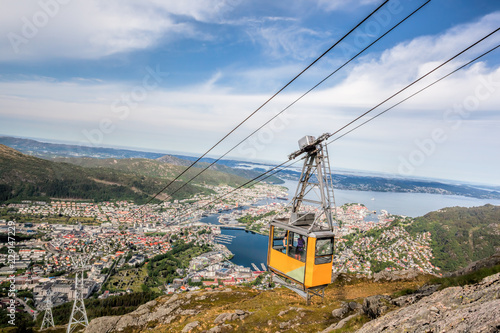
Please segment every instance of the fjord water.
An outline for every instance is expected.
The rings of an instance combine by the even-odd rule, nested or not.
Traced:
[[[222,234],[234,236],[230,244],[225,244],[230,251],[235,255],[231,260],[235,264],[251,268],[252,263],[256,264],[260,271],[262,263],[266,264],[267,256],[268,236],[252,233],[244,230],[222,229],[221,232]],[[215,224],[219,225],[218,219],[221,214],[215,214],[201,218],[200,221],[209,224]]]
[[[407,193],[385,192],[340,190],[335,190],[335,197],[337,206],[347,203],[362,203],[369,209],[379,214],[381,209],[387,210],[389,213],[414,217],[425,215],[426,213],[444,208],[457,206],[466,207],[481,206],[489,203],[495,205],[500,205],[500,200],[470,198],[470,197],[444,195],[421,193]],[[247,267],[251,267],[251,263],[255,263],[260,271],[262,263],[266,264],[267,256],[268,236],[250,233],[243,230],[236,230],[222,229],[223,234],[234,236],[232,242],[226,245],[234,255],[232,262]],[[288,188],[289,200],[293,197],[297,185],[296,181],[286,180],[284,186]],[[218,224],[219,213],[210,216],[202,218],[201,221],[210,224]],[[375,214],[372,218],[376,218]]]
[[[266,266],[267,258],[268,236],[253,233],[242,230],[234,230],[223,229],[221,233],[235,236],[231,243],[227,245],[228,249],[235,255],[231,261],[236,264],[247,267],[251,267],[251,264],[254,263],[260,271],[262,268],[260,263],[264,263]]]
[[[435,211],[447,207],[456,207],[454,206],[467,207],[482,206],[486,204],[500,205],[500,200],[496,199],[480,199],[462,196],[421,193],[380,192],[370,191],[334,190],[336,205],[340,206],[346,203],[359,203],[364,204],[370,211],[376,211],[378,215],[382,209],[386,210],[392,214],[403,215],[413,217],[422,216],[432,211]],[[286,180],[284,186],[288,188],[289,199],[291,199],[295,193],[298,181]]]

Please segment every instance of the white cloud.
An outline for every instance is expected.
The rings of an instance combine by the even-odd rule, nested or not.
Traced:
[[[353,10],[362,6],[378,3],[380,2],[377,0],[318,0],[318,6],[328,11],[341,10]]]
[[[484,36],[496,29],[500,20],[500,11],[486,16],[476,22],[455,27],[439,35],[418,37],[408,42],[401,43],[385,51],[379,55],[370,55],[363,57],[358,65],[351,69],[346,79],[340,84],[317,94],[319,100],[335,99],[339,104],[348,106],[373,105],[397,91],[439,65]],[[412,92],[442,76],[500,42],[500,31],[457,59],[437,71],[409,90]],[[444,99],[437,98],[428,102],[428,108],[442,107]],[[490,69],[476,66],[468,72],[486,75]],[[474,89],[470,81],[465,80],[460,83],[461,89]]]
[[[76,141],[83,139],[82,131],[96,129],[103,118],[110,118],[116,127],[113,132],[105,135],[105,144],[134,145],[139,140],[152,148],[200,152],[207,148],[268,98],[268,94],[238,93],[244,89],[232,89],[224,84],[236,78],[255,86],[256,78],[278,74],[282,77],[298,72],[284,66],[271,71],[267,69],[234,73],[234,68],[217,71],[204,85],[166,90],[152,90],[125,119],[120,119],[111,107],[114,101],[133,89],[120,83],[76,80],[61,82],[48,78],[39,78],[22,82],[0,82],[0,107],[2,120],[11,125],[16,118],[20,125],[30,119],[46,126],[63,121],[65,128],[72,128]],[[488,166],[499,164],[498,156],[492,153],[498,150],[499,133],[492,130],[492,124],[498,125],[498,107],[500,103],[500,66],[479,63],[458,73],[342,139],[334,147],[336,166],[377,171],[397,172],[398,156],[407,156],[416,146],[414,141],[429,138],[434,129],[443,128],[449,138],[427,161],[418,171],[417,175],[449,178],[452,174],[449,170],[456,170],[456,176],[467,173],[459,168],[466,153],[480,162],[482,153],[487,155],[488,167],[477,166],[477,170],[499,183],[498,172]],[[500,17],[500,13],[493,13],[474,23],[458,26],[439,35],[421,37],[395,46],[377,55],[366,56],[335,86],[316,91],[286,112],[295,115],[283,129],[273,132],[274,136],[259,153],[258,159],[280,160],[296,148],[297,139],[306,134],[317,135],[337,129],[466,46],[496,28]],[[238,139],[243,137],[296,98],[298,94],[285,91],[280,98],[259,113],[235,135]],[[450,118],[446,118],[446,112],[453,109],[456,103],[463,103],[476,97],[478,92],[483,95],[489,90],[488,98],[481,98],[478,105],[465,116],[456,113]],[[496,36],[453,64],[455,67],[500,41]],[[478,88],[491,78],[492,86],[488,88]],[[231,137],[223,147],[229,147],[237,140]],[[448,72],[448,68],[438,74],[438,78]],[[141,133],[137,140],[131,133]],[[455,127],[457,119],[462,122]]]
[[[254,42],[261,44],[265,53],[270,56],[277,59],[289,59],[302,60],[310,58],[317,55],[319,51],[324,47],[326,40],[330,35],[329,33],[317,31],[307,28],[301,27],[297,22],[291,21],[272,21],[271,24],[266,23],[259,25],[255,25],[247,30],[247,32]]]
[[[208,38],[207,34],[197,29],[194,23],[198,21],[202,22],[219,21],[222,15],[232,9],[237,3],[233,1],[212,0],[208,1],[170,1],[148,0],[138,2],[130,0],[121,1],[115,0],[90,0],[82,1],[42,0],[38,2],[30,2],[9,0],[9,4],[0,13],[0,35],[6,36],[0,40],[0,60],[38,59],[51,58],[98,58],[116,53],[133,51],[152,47],[161,40],[169,40],[181,37],[204,39]]]
[[[190,17],[198,21],[205,22],[217,22],[224,19],[223,15],[229,12],[240,4],[241,0],[185,0],[181,1],[171,0],[148,0],[153,4],[162,9],[166,12],[172,14]]]

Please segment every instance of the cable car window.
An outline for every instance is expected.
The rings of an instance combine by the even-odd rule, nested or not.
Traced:
[[[321,256],[332,255],[333,253],[333,238],[329,238],[325,239],[317,239],[316,244],[316,256]]]
[[[286,238],[287,232],[285,229],[274,227],[273,234],[273,249],[277,250],[283,253],[286,253],[286,246],[287,240]]]
[[[289,231],[288,236],[288,242],[289,246],[288,255],[293,258],[300,260],[300,261],[305,262],[306,258],[305,251],[306,247],[306,243],[307,237],[305,237],[299,234]]]
[[[332,261],[333,249],[333,238],[327,238],[325,239],[317,239],[316,244],[316,252],[315,263],[316,265],[321,264],[329,263]]]

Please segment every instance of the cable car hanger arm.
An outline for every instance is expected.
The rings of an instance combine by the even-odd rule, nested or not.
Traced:
[[[289,155],[289,160],[292,160],[304,153],[309,153],[313,151],[317,150],[317,146],[324,141],[328,139],[333,135],[329,133],[324,133],[316,139],[310,136],[303,137],[300,142],[299,140],[300,149],[297,151]],[[311,142],[307,140],[312,139]]]

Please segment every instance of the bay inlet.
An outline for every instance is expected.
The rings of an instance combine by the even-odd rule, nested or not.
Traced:
[[[365,205],[368,209],[379,213],[383,209],[392,214],[403,215],[412,217],[416,217],[424,215],[429,212],[444,208],[457,206],[466,207],[481,206],[487,204],[500,205],[500,200],[486,199],[480,199],[460,196],[419,193],[407,193],[341,190],[335,190],[335,199],[338,207],[346,203],[360,203]],[[222,229],[220,230],[222,234],[234,236],[230,244],[224,244],[235,256],[230,260],[235,264],[252,268],[252,263],[256,265],[259,270],[262,268],[261,263],[267,264],[267,256],[268,236],[252,233],[244,230]],[[284,186],[288,188],[289,200],[293,197],[297,185],[297,181],[286,180]],[[218,219],[221,214],[214,214],[209,216],[200,218],[200,222],[219,225]],[[262,201],[256,204],[264,204],[268,202]]]

